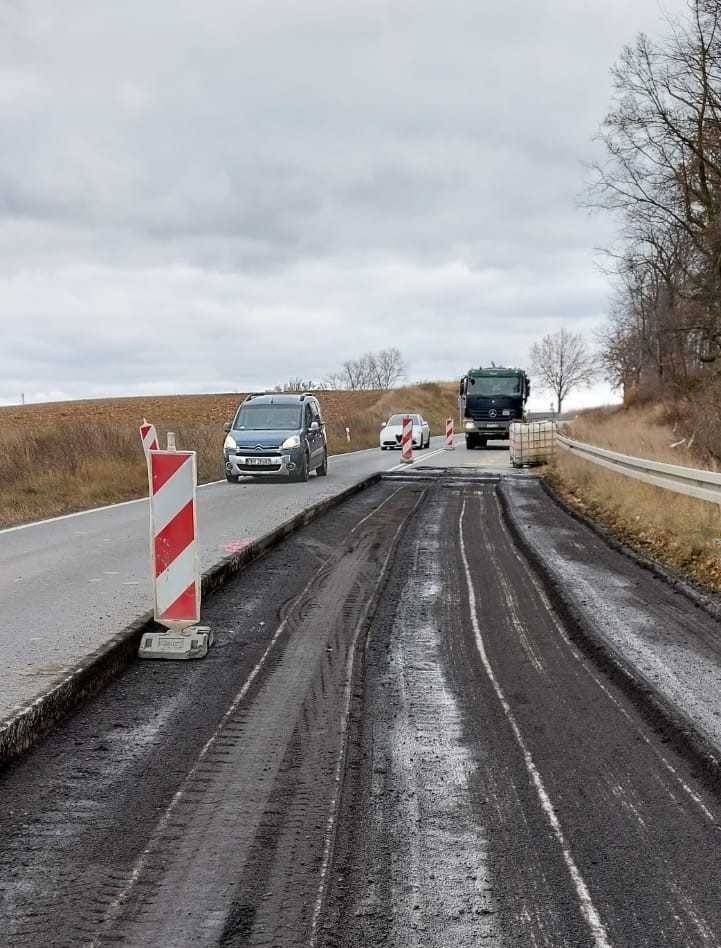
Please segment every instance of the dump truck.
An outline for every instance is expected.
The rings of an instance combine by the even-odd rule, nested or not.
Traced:
[[[525,420],[525,406],[530,393],[530,380],[523,369],[491,366],[487,368],[470,369],[460,382],[459,401],[461,424],[464,429],[467,449],[484,448],[489,439],[509,440],[510,423]]]

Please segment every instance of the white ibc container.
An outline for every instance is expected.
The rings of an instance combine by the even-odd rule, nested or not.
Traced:
[[[528,423],[512,422],[510,426],[509,439],[511,464],[515,467],[548,463],[551,459],[554,452],[556,424],[552,421],[538,421]]]

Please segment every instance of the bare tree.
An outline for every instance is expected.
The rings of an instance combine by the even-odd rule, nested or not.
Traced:
[[[340,371],[327,374],[323,380],[323,388],[327,390],[339,390],[347,387],[347,381],[345,373]]]
[[[532,372],[539,380],[541,387],[552,392],[556,399],[558,413],[562,411],[562,404],[566,397],[573,389],[590,385],[597,373],[594,361],[581,335],[562,329],[558,333],[545,335],[541,341],[533,344],[530,351]]]
[[[342,371],[345,378],[345,387],[352,390],[356,390],[369,389],[373,387],[373,382],[374,366],[370,363],[368,353],[356,359],[349,359],[342,363]]]
[[[294,393],[311,391],[319,386],[315,386],[312,380],[304,380],[298,377],[296,377],[282,384],[276,385],[274,391],[281,393]]]
[[[405,362],[401,353],[397,347],[391,347],[374,353],[375,380],[378,388],[386,390],[394,387],[406,374]]]
[[[653,351],[653,362],[642,371],[676,382],[686,379],[706,363],[721,357],[721,4],[716,0],[688,0],[688,15],[670,22],[666,35],[655,41],[644,35],[625,48],[613,73],[615,91],[613,103],[599,134],[608,158],[594,167],[594,185],[588,200],[592,205],[622,212],[625,252],[620,255],[621,270],[637,269],[636,285],[643,287],[642,295],[627,293],[629,318],[637,317],[640,303],[645,312],[640,334],[645,359]]]
[[[406,374],[405,362],[399,349],[394,347],[374,352],[367,352],[356,359],[348,359],[342,365],[340,373],[327,377],[337,381],[342,381],[342,387],[354,390],[381,389],[386,390],[394,387]]]

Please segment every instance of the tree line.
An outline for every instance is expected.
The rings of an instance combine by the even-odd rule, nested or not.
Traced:
[[[668,20],[664,33],[656,40],[642,34],[624,50],[613,71],[613,100],[599,134],[606,157],[593,166],[587,204],[621,215],[618,243],[607,251],[615,275],[616,287],[610,317],[600,337],[600,360],[610,381],[624,390],[625,395],[663,391],[674,394],[689,392],[702,381],[718,375],[721,364],[721,4],[716,0],[690,0],[684,16]]]
[[[307,380],[295,378],[275,387],[277,391],[292,392],[315,390],[387,390],[396,386],[406,375],[406,365],[404,357],[397,347],[390,347],[385,349],[367,352],[356,358],[345,360],[337,371],[330,373],[320,381]]]

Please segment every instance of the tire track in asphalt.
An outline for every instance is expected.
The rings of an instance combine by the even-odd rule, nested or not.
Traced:
[[[523,737],[515,716],[494,671],[486,651],[483,633],[478,618],[478,608],[475,589],[466,551],[464,528],[464,516],[466,512],[466,499],[464,498],[458,522],[460,553],[464,568],[470,616],[480,658],[523,756],[524,763],[538,795],[540,804],[557,840],[574,886],[580,909],[587,924],[595,948],[610,948],[608,935],[592,898],[586,882],[577,865],[553,803],[540,773]],[[511,604],[509,612],[515,630],[536,671],[543,673],[543,667],[536,654],[528,645],[517,610]],[[504,592],[508,597],[509,588],[504,579],[501,584]],[[501,572],[497,569],[497,579],[502,580]]]
[[[708,831],[719,819],[719,804],[698,783],[686,762],[673,753],[662,737],[647,726],[631,703],[609,680],[605,685],[597,669],[572,646],[546,596],[541,596],[505,527],[496,498],[489,494],[482,496],[475,511],[466,513],[466,523],[478,538],[469,549],[469,566],[479,598],[479,620],[484,626],[485,651],[549,794],[568,843],[612,944],[644,948],[705,946],[721,944],[721,916],[716,883],[721,862],[715,848],[708,845]],[[517,635],[509,614],[515,611],[541,659],[546,673],[539,675]],[[498,574],[505,576],[506,584],[498,583]]]
[[[195,769],[188,777],[192,791],[176,797],[133,880],[132,902],[124,897],[97,945],[119,937],[126,945],[173,944],[291,946],[311,939],[335,827],[335,806],[345,745],[345,723],[357,638],[379,592],[400,532],[418,504],[419,491],[396,491],[355,534],[351,531],[343,555],[324,565],[309,582],[286,616],[281,634],[289,633],[249,703],[237,697],[217,732],[223,740],[221,753],[216,739],[207,751],[213,766],[202,785],[194,785]],[[311,836],[320,882],[314,871],[298,871],[299,842]],[[295,723],[301,707],[310,715],[312,726],[298,728]],[[269,888],[261,894],[252,880],[265,877]],[[277,783],[285,789],[271,802]],[[263,820],[269,808],[276,822]],[[245,802],[239,811],[236,798]]]
[[[425,507],[427,526],[396,559],[391,584],[396,596],[386,598],[375,620],[368,648],[365,692],[356,703],[341,823],[323,932],[323,948],[387,945],[399,948],[446,948],[465,944],[549,948],[706,948],[721,945],[721,859],[716,844],[721,805],[659,734],[649,727],[626,696],[575,646],[537,577],[510,539],[492,485],[460,490],[451,481],[431,491]],[[456,801],[443,848],[436,847],[438,820],[445,811],[438,787],[439,760],[448,799]],[[468,884],[472,865],[483,882],[483,903]],[[434,549],[433,523],[444,524]],[[447,711],[451,706],[460,717],[460,728]],[[432,565],[423,561],[431,546]],[[442,693],[451,699],[443,711]],[[479,918],[480,907],[493,914]]]
[[[388,592],[368,638],[366,687],[354,706],[351,748],[343,806],[344,811],[321,942],[324,948],[389,945],[441,948],[498,944],[492,881],[484,855],[488,845],[484,825],[477,820],[470,785],[477,762],[464,744],[462,720],[457,702],[444,676],[440,652],[448,610],[454,597],[449,596],[441,551],[444,528],[443,509],[437,498],[429,503],[394,564]]]
[[[242,683],[261,659],[278,624],[278,608],[287,600],[286,611],[321,564],[335,565],[362,534],[373,558],[377,555],[372,537],[386,536],[392,525],[389,500],[396,487],[382,485],[355,498],[293,536],[247,570],[204,609],[204,617],[220,635],[206,661],[194,663],[137,663],[23,759],[2,770],[3,807],[0,811],[0,930],[9,941],[27,946],[76,945],[92,941],[113,900],[122,892],[162,815],[224,715]],[[328,682],[327,663],[317,676],[317,696],[303,712],[299,726],[312,727],[313,713],[322,721],[323,688]],[[208,787],[214,764],[207,756],[195,775],[194,790]],[[275,667],[275,652],[294,631],[289,628],[266,658],[267,671]],[[259,674],[245,699],[251,702],[266,675]],[[226,753],[221,735],[216,744],[221,762]],[[376,510],[376,521],[366,518]]]

